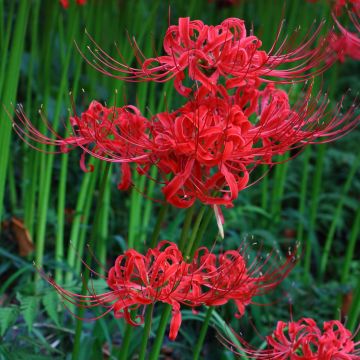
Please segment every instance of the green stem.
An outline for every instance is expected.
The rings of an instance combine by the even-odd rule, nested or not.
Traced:
[[[197,342],[195,346],[194,351],[193,360],[198,360],[200,355],[200,354],[205,338],[207,332],[214,307],[209,307],[207,310],[205,319],[204,319]]]
[[[131,337],[133,329],[133,325],[127,323],[126,326],[125,333],[122,342],[120,350],[118,359],[121,360],[127,360],[128,358],[129,347],[131,342]]]
[[[147,347],[148,340],[150,335],[151,325],[152,316],[153,312],[154,304],[151,304],[147,306],[145,316],[144,325],[144,329],[141,342],[139,354],[139,360],[145,360]]]
[[[55,249],[55,260],[59,263],[63,260],[64,256],[64,231],[65,221],[64,217],[65,213],[66,185],[67,174],[68,160],[68,154],[62,155],[60,176],[58,196],[57,222],[57,227]],[[62,277],[63,275],[61,267],[57,266],[55,270],[55,281],[58,283],[62,283]]]
[[[360,278],[359,276],[355,290],[356,288],[355,293],[353,299],[351,308],[348,317],[347,328],[352,332],[356,330],[359,326],[360,307]],[[358,336],[359,338],[359,333]]]
[[[149,360],[158,360],[162,344],[169,317],[170,317],[172,307],[168,304],[165,304],[162,313],[161,317],[154,344],[153,345],[152,350],[149,357]]]
[[[188,235],[190,227],[194,212],[195,208],[195,206],[192,206],[186,210],[186,214],[183,227],[181,233],[181,235],[179,241],[179,248],[182,249],[184,248],[185,244],[186,236]]]
[[[352,260],[354,256],[356,244],[360,234],[360,206],[356,213],[354,222],[351,231],[347,247],[346,248],[346,252],[344,261],[342,269],[340,282],[342,285],[346,285],[348,281],[349,277],[350,269]],[[341,293],[338,297],[337,304],[338,304],[337,309],[341,307],[342,295]],[[338,312],[334,315],[337,316]]]
[[[202,239],[209,224],[213,216],[213,209],[210,207],[208,207],[205,214],[205,218],[200,227],[197,235],[195,240],[192,245],[191,251],[189,255],[190,257],[190,259],[192,259],[197,248],[199,247],[201,239]]]
[[[2,102],[6,106],[15,102],[19,79],[23,49],[25,40],[25,36],[30,6],[30,1],[19,2],[19,7],[16,14],[16,18],[14,35],[12,39],[12,44],[5,73],[4,74],[4,82],[0,89]],[[5,193],[5,186],[9,156],[11,132],[12,127],[9,121],[0,121],[0,170],[0,221],[2,217],[3,207],[3,201]],[[7,117],[6,111],[1,106],[0,111],[0,117],[2,120]]]
[[[199,213],[195,221],[191,236],[187,244],[186,249],[184,244],[185,251],[183,255],[185,259],[190,255],[194,242],[196,239],[197,234],[203,217],[205,212],[206,208],[204,205],[199,212]]]
[[[99,215],[101,211],[103,204],[103,198],[108,176],[110,171],[111,163],[106,163],[104,172],[100,187],[99,196],[95,212],[93,229],[92,230],[89,244],[92,248],[98,236]],[[79,357],[81,343],[81,339],[83,320],[82,320],[84,315],[85,307],[80,307],[78,311],[77,316],[74,343],[72,355],[72,360],[77,360]],[[84,274],[82,287],[81,294],[85,294],[87,290],[87,285],[90,274],[90,270],[86,267]],[[86,262],[88,265],[91,261],[91,254],[92,253],[88,252]]]
[[[155,247],[158,240],[159,235],[163,224],[163,220],[165,219],[167,211],[169,207],[169,205],[170,204],[166,203],[160,209],[156,224],[152,235],[150,244],[150,248],[154,248]]]
[[[328,259],[336,230],[338,225],[338,221],[341,215],[345,199],[346,196],[350,188],[352,181],[360,163],[360,153],[359,153],[351,168],[349,172],[338,203],[333,217],[333,220],[330,226],[325,243],[323,250],[323,254],[321,258],[320,267],[319,277],[322,281],[326,270]]]

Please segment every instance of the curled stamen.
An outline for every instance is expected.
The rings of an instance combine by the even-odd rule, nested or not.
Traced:
[[[95,294],[94,287],[85,285],[89,295],[77,294],[63,288],[41,270],[41,275],[57,290],[64,300],[85,309],[101,306],[107,310],[101,316],[113,311],[116,318],[123,318],[130,324],[136,326],[142,322],[142,315],[137,316],[135,322],[129,312],[159,301],[171,305],[173,317],[170,326],[170,338],[175,340],[181,323],[181,306],[189,306],[194,309],[203,305],[212,306],[219,306],[233,300],[237,306],[238,312],[237,316],[242,316],[247,305],[251,303],[254,296],[264,294],[276,287],[287,275],[294,265],[294,261],[289,257],[282,265],[275,267],[269,266],[270,254],[262,260],[258,256],[251,262],[247,261],[246,246],[236,251],[227,251],[217,256],[211,253],[205,248],[198,248],[191,263],[186,261],[176,244],[164,240],[155,248],[149,249],[144,256],[131,248],[117,258],[114,265],[109,271],[106,277],[106,282],[111,290],[101,294]],[[91,273],[96,273],[90,269]]]

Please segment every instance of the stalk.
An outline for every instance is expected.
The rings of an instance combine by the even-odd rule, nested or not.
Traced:
[[[54,157],[54,155],[47,154],[47,156],[44,160],[43,167],[43,175],[41,184],[41,190],[39,198],[39,213],[37,231],[35,260],[38,266],[42,266],[45,243],[45,239],[48,207],[50,194],[52,176]],[[67,94],[68,72],[71,59],[72,51],[68,51],[63,68],[59,91],[56,103],[54,115],[54,129],[56,129],[59,121],[63,97]],[[69,32],[69,38],[71,41],[74,37],[76,28],[78,27],[78,11],[71,18],[71,22]],[[49,147],[49,152],[53,151],[53,146]],[[36,274],[36,278],[37,280],[40,274]]]
[[[55,260],[59,263],[63,260],[64,256],[64,229],[65,221],[64,217],[65,213],[66,184],[67,176],[67,171],[69,155],[67,154],[63,154],[61,160],[60,180],[59,182],[57,216],[57,226],[55,246]],[[61,267],[57,266],[55,270],[55,281],[58,283],[62,283],[62,279],[63,275]]]
[[[92,189],[94,188],[94,185],[97,175],[99,163],[94,160],[96,159],[91,159],[89,164],[94,166],[94,173],[85,173],[82,180],[75,210],[75,216],[71,229],[70,235],[70,239],[73,245],[69,247],[67,258],[68,264],[71,270],[75,268],[77,250],[79,247],[79,240],[80,228],[82,224],[82,217],[84,213],[85,204],[89,194],[93,193]],[[72,272],[67,272],[65,279],[65,283],[70,283],[73,277]]]
[[[351,231],[346,251],[344,262],[342,268],[340,283],[343,285],[347,284],[349,277],[351,263],[354,256],[356,244],[360,234],[360,206],[357,210],[354,221]],[[339,294],[337,302],[337,308],[338,310],[341,306],[342,297]],[[335,317],[338,316],[338,311],[336,311]]]
[[[165,304],[163,308],[163,309],[156,335],[155,341],[152,348],[149,358],[149,360],[158,360],[165,332],[167,325],[171,312],[171,307],[169,304]]]
[[[301,243],[303,242],[304,230],[305,211],[307,194],[307,189],[309,170],[309,164],[311,152],[311,148],[307,147],[304,152],[303,159],[303,168],[301,181],[300,188],[299,214],[299,222],[297,230],[297,240]],[[311,243],[309,235],[306,240],[305,247],[305,253],[308,253],[310,251]],[[304,278],[308,278],[310,274],[304,271]]]
[[[103,202],[103,197],[108,177],[110,170],[111,164],[107,163],[104,171],[100,187],[99,196],[95,212],[93,229],[92,230],[89,245],[92,247],[95,243],[98,235],[99,227],[99,216]],[[81,342],[81,337],[83,321],[84,312],[85,310],[83,306],[78,309],[77,317],[75,333],[74,343],[72,355],[72,359],[77,359],[79,358]],[[89,278],[90,272],[88,268],[86,267],[84,272],[82,288],[81,294],[85,294],[87,290],[87,285]],[[91,261],[91,255],[88,251],[86,262],[89,265]]]
[[[144,330],[140,347],[139,358],[140,360],[145,358],[148,340],[150,335],[152,315],[154,306],[155,305],[151,304],[147,305],[144,323]],[[165,203],[161,208],[159,212],[157,220],[151,239],[150,248],[155,248],[160,233],[161,227],[165,218],[169,207],[169,203]]]
[[[23,1],[18,4],[17,16],[11,50],[10,51],[3,84],[1,92],[2,103],[6,106],[15,102],[19,79],[20,71],[20,67],[24,45],[26,28],[27,26],[30,3],[29,1]],[[3,202],[5,191],[5,186],[9,156],[11,132],[12,127],[9,121],[0,121],[0,151],[1,155],[0,160],[0,169],[3,169],[0,173],[0,219],[2,218],[3,206]],[[0,111],[0,118],[4,120],[7,116],[6,112],[1,106]]]
[[[185,218],[184,223],[179,241],[179,248],[184,248],[185,244],[186,236],[188,235],[190,227],[194,212],[195,208],[195,206],[192,206],[186,210],[186,214]]]
[[[200,331],[197,342],[195,346],[194,351],[193,360],[198,360],[200,355],[200,354],[207,331],[214,307],[208,307],[205,318],[202,324],[201,330]]]
[[[141,342],[139,354],[139,360],[145,360],[146,354],[147,345],[150,334],[151,328],[151,323],[154,306],[155,305],[151,304],[147,306],[145,316],[144,325],[144,329]]]
[[[133,326],[127,323],[126,324],[125,333],[123,339],[121,347],[119,354],[118,360],[127,360],[128,358],[128,353],[131,340],[132,330],[133,332]]]
[[[354,332],[357,328],[358,331],[359,327],[360,306],[360,278],[358,278],[358,279],[354,296],[352,303],[352,304],[348,317],[347,327],[350,331]],[[356,337],[359,338],[359,332]]]
[[[326,269],[330,252],[331,247],[333,242],[335,233],[338,223],[339,218],[341,214],[346,196],[350,188],[352,181],[360,163],[360,153],[359,153],[350,170],[348,174],[347,179],[343,188],[340,199],[337,205],[333,218],[333,220],[330,226],[325,243],[322,257],[321,257],[319,277],[321,281],[324,276]]]
[[[158,360],[159,356],[167,324],[170,316],[171,310],[171,306],[167,304],[163,306],[163,310],[154,344],[150,354],[149,360]],[[198,214],[195,222],[190,240],[186,247],[186,250],[182,249],[184,258],[189,258],[191,254],[193,247],[194,243],[199,243],[204,232],[205,231],[204,226],[200,226],[203,217],[205,213],[206,208],[204,205]],[[207,212],[208,211],[212,212],[212,208],[207,208]]]

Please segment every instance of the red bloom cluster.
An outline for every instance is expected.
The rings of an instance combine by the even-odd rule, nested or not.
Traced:
[[[340,117],[327,110],[327,98],[311,98],[311,87],[303,99],[291,109],[286,91],[275,89],[274,84],[269,84],[262,90],[245,87],[238,88],[234,95],[230,96],[224,87],[218,84],[215,94],[203,86],[195,93],[195,98],[176,111],[156,114],[148,121],[135,106],[130,106],[106,108],[94,100],[81,116],[76,115],[69,119],[74,133],[62,139],[58,134],[55,140],[41,134],[26,117],[21,108],[18,109],[18,122],[14,124],[15,131],[23,138],[27,137],[38,142],[57,145],[63,153],[76,146],[84,150],[80,163],[83,170],[87,171],[85,163],[85,152],[106,161],[117,162],[121,164],[123,176],[119,189],[127,189],[131,184],[131,171],[129,163],[135,163],[140,174],[146,174],[151,165],[156,165],[162,174],[163,192],[167,201],[175,206],[184,208],[192,205],[197,199],[206,204],[231,206],[241,190],[248,186],[251,171],[259,164],[275,164],[274,156],[290,150],[296,150],[309,143],[330,141],[345,134],[357,125],[358,118],[352,119],[354,107]],[[326,121],[318,121],[324,117],[328,117]]]
[[[63,6],[63,8],[67,9],[70,5],[70,4],[69,0],[59,0],[61,5]],[[88,0],[76,0],[76,2],[78,5],[82,5],[86,4],[86,1]]]
[[[201,84],[211,91],[215,92],[220,77],[224,77],[227,89],[245,85],[258,86],[260,82],[271,78],[278,83],[300,81],[308,79],[329,67],[331,60],[326,50],[327,40],[319,38],[321,27],[317,28],[313,33],[309,32],[300,46],[294,49],[289,49],[289,45],[285,40],[278,45],[281,27],[275,43],[269,52],[261,50],[262,42],[255,35],[247,35],[244,21],[237,18],[228,18],[219,25],[210,27],[199,20],[192,21],[188,18],[179,18],[179,24],[170,26],[165,35],[163,45],[166,55],[145,59],[139,57],[142,53],[134,43],[136,54],[141,65],[139,69],[131,67],[114,59],[98,46],[90,36],[97,49],[93,51],[89,48],[94,59],[87,62],[104,74],[128,81],[153,81],[164,82],[174,77],[174,86],[181,95],[188,96],[192,93],[192,89],[183,85],[187,73],[189,78]],[[293,66],[283,71],[278,67],[285,64]]]
[[[306,360],[360,360],[360,342],[355,342],[350,331],[343,326],[341,322],[335,320],[324,322],[322,331],[318,326],[314,320],[310,318],[303,318],[296,322],[291,321],[287,323],[280,321],[278,322],[275,330],[272,335],[266,337],[267,349],[263,350],[252,349],[251,346],[241,339],[239,339],[244,346],[240,350],[246,352],[247,356],[253,359]]]
[[[170,326],[170,338],[175,340],[181,323],[180,305],[185,305],[195,308],[203,305],[216,306],[226,304],[230,299],[235,301],[240,317],[244,313],[246,305],[251,303],[253,297],[266,293],[278,285],[293,267],[295,262],[295,257],[292,253],[281,266],[273,266],[269,265],[271,254],[261,260],[257,257],[251,264],[246,260],[245,253],[246,249],[239,251],[227,251],[217,257],[205,248],[201,248],[197,250],[191,262],[186,262],[177,245],[166,241],[161,241],[155,249],[149,249],[144,256],[131,248],[117,258],[106,279],[111,291],[101,294],[80,295],[63,289],[50,278],[44,276],[66,300],[81,307],[90,308],[97,306],[103,306],[108,309],[103,315],[113,310],[115,317],[120,318],[124,317],[127,322],[135,326],[143,321],[142,315],[137,316],[137,321],[131,318],[130,311],[159,301],[171,305],[172,309],[172,318]]]
[[[359,117],[353,117],[354,107],[340,116],[340,106],[334,111],[329,111],[327,98],[320,95],[312,97],[311,86],[301,93],[300,99],[291,107],[286,91],[278,89],[267,78],[276,77],[281,82],[303,80],[331,63],[331,57],[327,64],[315,71],[313,67],[322,63],[327,52],[319,45],[314,51],[311,46],[317,38],[319,29],[309,36],[302,46],[286,54],[281,54],[286,47],[284,42],[277,51],[266,52],[260,49],[261,41],[253,35],[247,36],[243,19],[230,18],[215,26],[209,26],[198,20],[192,21],[188,18],[179,18],[179,26],[170,26],[165,35],[164,44],[165,55],[143,60],[141,69],[131,68],[112,59],[101,50],[94,53],[99,63],[123,73],[118,77],[131,81],[144,80],[165,81],[174,77],[174,84],[179,93],[186,97],[186,103],[178,109],[153,115],[149,120],[143,117],[138,109],[133,106],[107,108],[94,101],[81,116],[74,115],[70,120],[74,133],[70,136],[53,140],[41,134],[32,125],[20,109],[18,113],[18,122],[14,127],[21,137],[28,137],[33,140],[60,146],[62,151],[74,146],[80,146],[84,151],[81,164],[85,170],[84,156],[86,152],[100,159],[121,164],[123,176],[119,189],[127,189],[131,184],[131,169],[129,164],[133,162],[139,174],[148,174],[150,166],[155,165],[159,171],[166,201],[177,207],[190,207],[197,199],[206,204],[231,206],[241,190],[250,185],[250,173],[259,164],[274,165],[277,161],[276,156],[289,150],[300,149],[309,143],[331,141],[347,133],[358,123]],[[290,64],[296,62],[291,69],[278,69],[279,65]],[[193,87],[185,86],[189,80],[193,81]],[[100,68],[107,74],[107,70]]]
[[[355,15],[351,14],[350,16],[353,23],[357,32],[355,33],[349,31],[342,26],[339,21],[335,17],[334,19],[340,31],[340,35],[334,34],[330,41],[330,45],[332,49],[337,53],[338,58],[340,62],[344,62],[346,56],[347,56],[355,60],[360,60],[360,25],[358,19]],[[360,8],[360,1],[359,6]]]

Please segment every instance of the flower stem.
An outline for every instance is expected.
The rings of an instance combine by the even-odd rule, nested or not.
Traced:
[[[165,218],[169,205],[166,203],[161,207],[157,220],[151,239],[150,246],[150,248],[154,248],[156,246],[163,222],[163,221]]]
[[[205,338],[208,328],[212,313],[214,309],[213,307],[210,307],[207,309],[206,316],[202,325],[199,336],[198,335],[198,340],[195,346],[193,358],[193,360],[198,360]]]
[[[320,270],[319,277],[321,281],[325,274],[326,269],[331,247],[334,239],[335,234],[339,221],[344,204],[346,196],[349,190],[354,177],[359,167],[360,163],[360,152],[357,157],[353,163],[351,168],[349,172],[338,203],[333,216],[333,220],[330,226],[325,243],[323,250],[323,253],[320,264]]]
[[[133,329],[133,326],[127,323],[126,325],[125,332],[120,350],[118,359],[121,360],[125,360],[128,358],[128,354],[131,338],[132,333]]]
[[[154,305],[150,304],[151,305],[148,305],[146,310],[144,324],[144,329],[140,347],[139,358],[139,360],[145,360],[147,345],[150,334],[151,326],[151,322]]]
[[[183,255],[184,257],[185,258],[189,256],[191,252],[193,245],[197,237],[198,231],[206,209],[205,207],[202,207],[196,219],[191,236],[188,243],[187,244],[186,249]],[[185,249],[185,245],[184,243],[184,247]],[[184,249],[179,248],[182,250]]]
[[[184,248],[185,244],[186,236],[188,235],[190,227],[194,212],[195,208],[195,206],[192,206],[188,209],[187,209],[183,227],[182,230],[179,241],[179,247],[180,249]]]
[[[103,199],[105,190],[107,183],[107,179],[110,173],[111,163],[106,163],[105,168],[101,182],[100,186],[99,197],[98,199],[94,217],[94,221],[90,239],[90,245],[93,246],[98,235],[99,229],[99,219],[101,211],[103,204]],[[83,319],[85,309],[84,307],[80,307],[77,314],[77,318],[76,325],[72,359],[79,359],[81,340],[82,326],[83,322],[82,317]],[[87,285],[90,274],[89,268],[87,266],[84,272],[81,294],[85,294],[87,290]],[[86,263],[89,264],[91,260],[91,252],[88,252],[86,260]]]
[[[163,341],[163,339],[168,321],[171,311],[171,306],[167,303],[164,307],[157,332],[154,344],[151,352],[149,358],[149,360],[158,360],[161,348]]]

